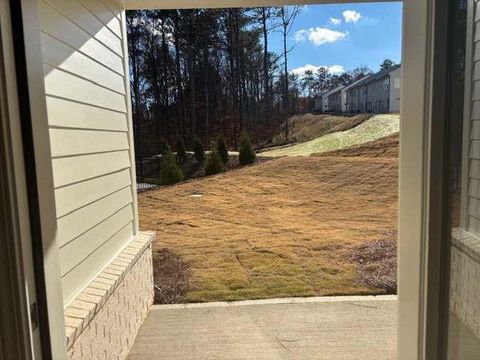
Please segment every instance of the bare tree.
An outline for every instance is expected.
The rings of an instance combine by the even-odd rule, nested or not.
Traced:
[[[288,49],[287,45],[288,35],[290,34],[294,21],[301,11],[302,6],[281,6],[280,9],[280,15],[282,32],[283,42],[284,73],[284,93],[283,105],[285,116],[285,138],[288,142],[289,132],[289,127],[288,120],[290,112],[289,95],[289,87],[288,64],[288,53],[294,48]]]

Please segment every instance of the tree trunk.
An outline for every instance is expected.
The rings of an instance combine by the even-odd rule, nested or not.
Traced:
[[[282,15],[283,23],[282,21],[283,29],[283,36],[284,72],[285,79],[284,80],[284,105],[285,127],[285,140],[288,141],[289,133],[289,126],[288,122],[289,114],[289,88],[288,69],[288,65],[287,42],[287,32],[288,24],[285,18],[285,8],[286,7],[282,6]]]
[[[182,79],[182,75],[180,61],[180,52],[179,35],[180,27],[177,10],[175,12],[173,17],[174,25],[174,35],[175,57],[175,61],[176,75],[175,73],[177,99],[176,103],[177,113],[177,132],[181,133],[184,138],[186,130],[185,125],[185,117],[183,109],[183,98]]]
[[[263,59],[264,65],[264,87],[265,109],[265,124],[268,126],[270,122],[269,119],[269,99],[270,95],[269,86],[269,81],[268,46],[268,36],[267,21],[268,17],[267,15],[267,11],[264,6],[262,9],[262,24],[264,43],[264,55]]]

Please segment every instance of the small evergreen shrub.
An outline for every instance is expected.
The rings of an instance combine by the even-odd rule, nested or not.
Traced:
[[[172,152],[169,149],[162,157],[160,173],[160,181],[162,185],[170,185],[178,183],[183,180],[183,173],[181,169],[178,165]]]
[[[229,159],[228,150],[226,144],[226,143],[223,137],[220,137],[218,140],[216,150],[217,150],[224,165],[226,165]]]
[[[256,157],[255,151],[254,151],[249,137],[247,133],[243,132],[240,139],[239,160],[240,165],[242,166],[246,165],[251,164],[255,161]]]
[[[163,139],[161,139],[159,145],[159,152],[162,156],[163,155],[169,151],[171,151],[170,147],[167,142]]]
[[[177,161],[180,163],[182,163],[186,161],[187,159],[187,154],[186,152],[184,143],[182,139],[180,137],[177,141],[176,145]]]
[[[220,172],[224,171],[224,165],[222,160],[217,150],[215,149],[208,154],[205,166],[205,175],[208,176],[220,173]]]
[[[198,163],[203,163],[203,162],[205,158],[205,153],[203,145],[201,141],[197,138],[195,138],[193,144],[193,150],[195,158]]]

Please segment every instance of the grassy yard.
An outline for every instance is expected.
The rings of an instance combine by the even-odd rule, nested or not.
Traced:
[[[318,153],[336,150],[353,146],[376,140],[399,132],[399,115],[389,114],[384,115],[376,115],[365,121],[359,125],[344,131],[340,130],[299,144],[279,149],[263,152],[258,155],[267,157],[288,156],[307,156],[313,153]]]
[[[363,280],[361,274],[370,273],[381,276],[385,266],[378,257],[378,251],[382,252],[382,241],[395,235],[397,219],[397,157],[348,157],[337,154],[333,156],[284,157],[219,175],[139,194],[140,225],[142,229],[157,230],[157,238],[154,244],[154,262],[157,302],[195,302],[301,296],[353,294],[385,294],[385,287]],[[391,260],[394,267],[394,253]]]

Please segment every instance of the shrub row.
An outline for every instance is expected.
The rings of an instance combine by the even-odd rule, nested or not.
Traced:
[[[187,158],[187,154],[183,140],[179,139],[176,145],[176,160],[169,146],[163,139],[160,143],[160,152],[162,156],[160,175],[160,180],[162,185],[171,185],[182,181],[184,176],[179,164],[186,162]],[[206,176],[217,174],[224,171],[229,159],[228,149],[224,138],[220,137],[215,145],[208,155],[205,161],[205,151],[203,145],[199,139],[195,139],[193,143],[193,150],[195,159],[199,165],[205,162],[204,172]],[[239,164],[243,166],[254,163],[256,156],[249,137],[244,131],[240,137]]]

